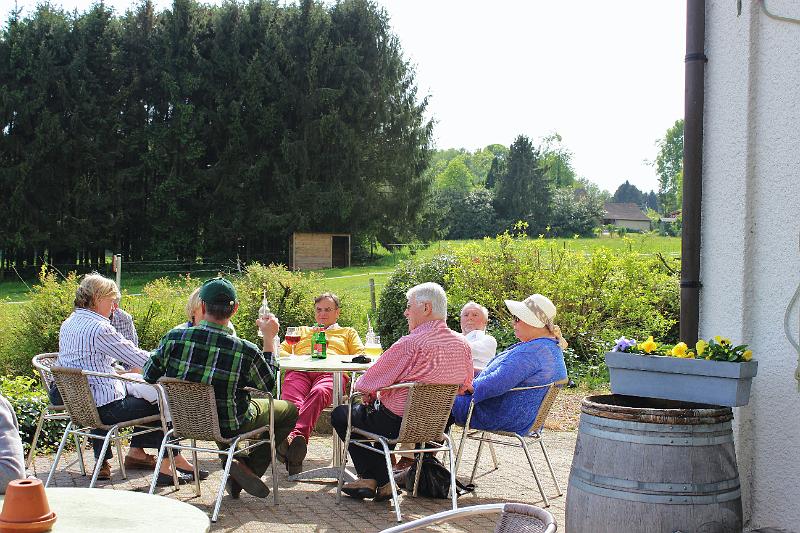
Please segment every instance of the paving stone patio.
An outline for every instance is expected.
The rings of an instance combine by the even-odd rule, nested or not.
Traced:
[[[266,501],[242,493],[240,500],[233,500],[225,494],[218,522],[212,525],[212,531],[263,532],[374,532],[396,524],[391,502],[356,501],[345,497],[337,504],[335,483],[289,482],[284,465],[279,464],[279,506],[273,506],[271,494]],[[522,450],[503,446],[496,446],[500,469],[490,472],[491,458],[485,449],[479,468],[475,492],[459,497],[459,506],[504,502],[520,502],[543,506],[542,501]],[[202,467],[211,470],[211,476],[202,485],[202,496],[196,497],[193,485],[184,486],[177,492],[171,487],[156,490],[165,497],[176,498],[196,506],[210,515],[221,475],[220,463],[210,454],[200,454],[199,461]],[[565,493],[577,433],[548,431],[546,435],[546,442],[561,488]],[[400,498],[404,520],[410,520],[448,509],[449,501],[413,497],[403,494]],[[129,471],[127,480],[122,479],[115,460],[112,464],[112,481],[98,481],[97,488],[148,491],[151,472]],[[77,455],[74,451],[63,460],[51,486],[87,487],[90,478],[81,476],[76,463]],[[326,466],[331,456],[331,439],[329,435],[312,436],[305,468]],[[493,531],[494,517],[474,517],[431,528],[428,531]],[[556,494],[555,488],[538,445],[530,447],[534,462],[548,496]],[[564,531],[565,496],[552,498],[548,510],[554,515],[560,531]],[[459,477],[463,480],[469,477],[478,443],[468,442]],[[46,480],[53,456],[39,456],[33,466],[34,474]],[[266,478],[271,487],[271,476],[268,470]],[[454,436],[457,441],[461,434],[455,429]],[[91,450],[85,452],[85,458],[90,459]]]

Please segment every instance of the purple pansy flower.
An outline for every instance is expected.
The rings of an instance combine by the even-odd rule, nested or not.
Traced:
[[[628,339],[623,336],[615,340],[615,345],[612,350],[614,352],[626,352],[630,348],[635,347],[637,344],[636,340],[632,339]]]

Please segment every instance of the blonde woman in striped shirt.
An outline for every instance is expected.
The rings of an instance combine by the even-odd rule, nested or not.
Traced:
[[[114,363],[118,361],[130,372],[141,372],[141,368],[150,357],[150,353],[137,347],[114,328],[108,318],[120,294],[115,282],[95,273],[84,276],[76,292],[74,312],[62,324],[59,335],[59,366],[111,374],[115,373]],[[158,406],[143,399],[127,395],[123,382],[115,379],[90,376],[89,383],[101,420],[108,425],[159,413]],[[164,433],[158,431],[132,437],[130,451],[125,459],[125,468],[153,470],[155,466],[155,457],[144,452],[144,448],[159,449]],[[102,447],[102,440],[92,439],[95,458],[103,461],[98,479],[110,479],[111,469],[109,460],[112,455],[109,447],[104,458],[99,458]],[[185,483],[191,480],[192,465],[180,455],[176,455],[176,466],[179,471],[180,482]],[[162,465],[158,478],[159,485],[169,485],[172,481],[169,462],[165,461]],[[63,403],[56,388],[50,391],[52,401],[58,404]],[[93,430],[94,434],[103,435],[103,430]]]

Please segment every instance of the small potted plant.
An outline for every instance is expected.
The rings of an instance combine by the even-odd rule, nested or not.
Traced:
[[[660,345],[650,336],[646,341],[639,343],[635,339],[619,338],[611,351],[606,353],[606,363],[609,369],[612,392],[616,394],[658,398],[727,406],[742,406],[748,403],[752,378],[757,374],[757,362],[752,360],[752,352],[745,344],[735,345],[727,338],[717,336],[709,340],[698,340],[693,351],[683,341],[675,345]]]

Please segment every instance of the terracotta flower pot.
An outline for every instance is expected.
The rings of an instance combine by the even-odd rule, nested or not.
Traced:
[[[50,509],[44,487],[40,479],[19,479],[9,483],[6,489],[2,512],[0,516],[0,532],[16,532],[23,531],[31,533],[50,530],[57,516]]]

